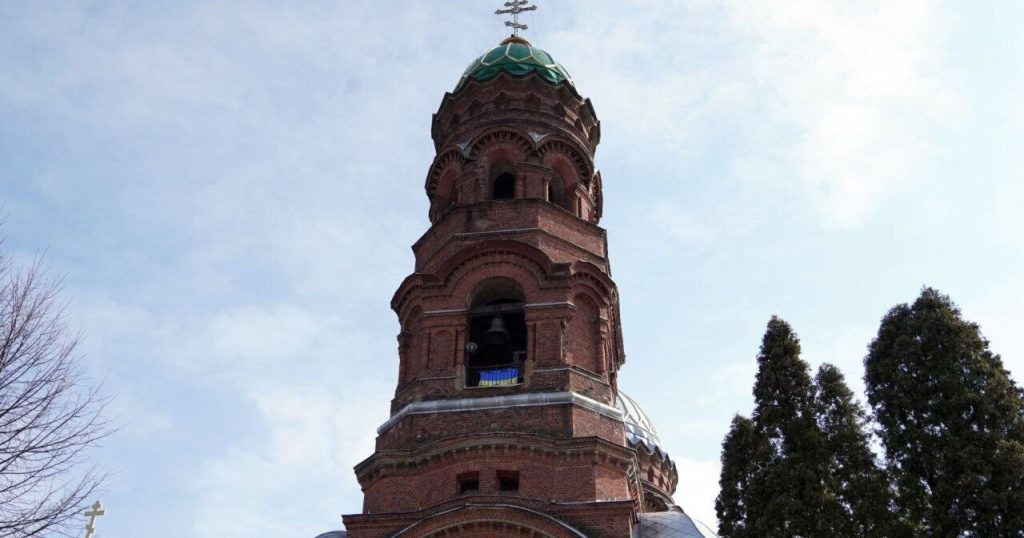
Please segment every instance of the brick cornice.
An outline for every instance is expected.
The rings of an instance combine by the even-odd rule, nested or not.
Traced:
[[[428,252],[421,252],[423,245],[442,233],[441,231],[447,227],[449,219],[460,219],[459,224],[465,221],[465,211],[473,211],[488,210],[492,207],[509,204],[509,201],[486,201],[454,206],[444,213],[413,245],[413,250],[419,254],[419,264],[424,265],[454,237],[463,237],[490,235],[513,232],[530,231],[544,231],[553,238],[582,249],[583,247],[536,225],[523,228],[500,228],[492,230],[466,231],[462,230],[449,234],[435,248]],[[519,211],[537,211],[538,220],[541,215],[555,219],[559,225],[569,230],[601,237],[607,237],[607,231],[597,224],[579,218],[565,209],[538,198],[523,198],[513,202]],[[592,252],[597,256],[607,258],[606,248],[604,252]]]
[[[574,405],[617,420],[623,420],[623,414],[619,409],[573,392],[551,392],[549,393],[531,393],[479,398],[467,398],[414,402],[406,405],[377,429],[378,436],[383,434],[404,418],[411,415],[424,414],[466,412],[496,409],[558,405]]]
[[[556,439],[539,435],[530,435],[517,432],[491,434],[486,436],[474,435],[451,438],[406,450],[379,451],[356,466],[355,471],[359,482],[365,485],[385,475],[402,474],[416,474],[440,464],[445,465],[471,457],[478,460],[495,457],[503,460],[522,459],[537,461],[542,459],[555,460],[561,465],[575,461],[588,461],[601,466],[625,471],[637,468],[636,453],[634,449],[596,437],[580,437],[569,439]]]
[[[488,81],[471,81],[458,92],[445,94],[437,112],[433,115],[431,131],[436,151],[475,126],[495,121],[507,124],[511,120],[522,122],[528,118],[531,123],[550,125],[560,131],[571,132],[593,153],[600,140],[600,124],[591,101],[581,95],[570,85],[550,85],[537,76],[513,77],[503,73]],[[585,131],[592,131],[592,136],[586,136]]]

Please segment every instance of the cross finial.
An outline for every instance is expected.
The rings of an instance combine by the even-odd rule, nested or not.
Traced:
[[[105,511],[100,501],[96,501],[91,507],[91,509],[82,515],[89,517],[90,519],[86,526],[86,533],[85,538],[92,538],[95,531],[95,525],[97,517],[105,515]]]
[[[501,15],[512,14],[513,21],[505,21],[505,26],[512,28],[514,36],[518,36],[520,31],[528,29],[528,25],[519,23],[519,15],[524,12],[537,10],[537,6],[530,5],[530,0],[511,0],[504,3],[505,9],[500,9],[495,12],[496,15]]]

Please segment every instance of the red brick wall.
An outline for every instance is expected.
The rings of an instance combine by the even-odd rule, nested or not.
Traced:
[[[610,469],[597,466],[590,459],[545,457],[492,453],[477,458],[448,461],[427,468],[422,472],[411,474],[404,473],[386,477],[375,482],[365,490],[364,513],[382,513],[416,511],[455,499],[461,499],[470,502],[478,496],[501,496],[513,502],[521,498],[556,499],[560,502],[581,502],[599,500],[630,500],[622,470]],[[515,493],[498,491],[497,471],[518,471],[520,475],[520,491]],[[457,476],[467,472],[480,472],[480,491],[470,494],[460,494]]]
[[[500,77],[487,83],[472,82],[456,95],[447,95],[433,121],[432,133],[438,153],[426,177],[432,226],[414,246],[415,272],[402,283],[391,304],[400,318],[400,373],[392,406],[393,414],[416,402],[542,392],[573,392],[613,406],[616,372],[624,359],[619,335],[617,290],[610,277],[605,230],[597,226],[602,193],[592,158],[601,132],[591,104],[568,85],[553,86],[535,77]],[[635,519],[637,454],[625,444],[622,421],[571,403],[552,405],[406,415],[378,436],[375,453],[355,469],[364,491],[364,514],[344,518],[353,538],[392,536],[398,529],[421,522],[412,535],[426,536],[433,532],[482,536],[497,535],[472,522],[471,514],[489,512],[517,532],[544,532],[552,536],[571,535],[547,517],[534,518],[511,506],[530,507],[581,529],[588,536],[627,537]],[[467,389],[465,371],[470,297],[496,278],[514,282],[524,297],[528,347],[522,386]],[[516,175],[516,200],[492,201],[494,175],[500,172]],[[519,471],[521,489],[513,494],[497,491],[497,471]],[[459,494],[457,476],[479,471],[480,492]],[[549,184],[560,183],[557,199],[549,200]]]

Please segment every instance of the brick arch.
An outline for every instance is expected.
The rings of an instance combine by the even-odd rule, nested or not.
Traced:
[[[399,386],[412,381],[423,369],[422,359],[425,355],[424,342],[424,332],[421,313],[422,309],[417,305],[411,311],[407,320],[402,326],[402,341],[400,345],[404,348],[401,352],[399,379]]]
[[[598,267],[588,262],[578,261],[572,266],[572,283],[574,294],[584,289],[588,290],[590,295],[603,307],[609,307],[614,301],[617,292],[614,284],[608,276]]]
[[[593,165],[586,151],[580,149],[577,144],[559,136],[556,135],[545,138],[543,143],[537,149],[537,154],[547,162],[550,157],[559,155],[571,162],[576,170],[576,175],[579,181],[589,186],[590,181],[594,173]]]
[[[555,175],[551,179],[549,201],[575,214],[576,210],[576,187],[581,181],[580,172],[575,163],[568,157],[558,151],[549,151],[543,156],[543,161],[546,166],[554,171]]]
[[[439,218],[452,206],[458,201],[455,190],[455,180],[459,172],[461,172],[461,167],[457,162],[453,161],[443,168],[434,194],[431,198],[430,218],[433,222]]]
[[[434,160],[429,170],[425,187],[427,194],[432,200],[437,193],[443,177],[452,170],[454,169],[456,173],[460,172],[467,161],[465,157],[457,147],[452,147],[437,155]]]
[[[487,131],[476,137],[472,143],[468,152],[472,159],[477,160],[487,157],[495,148],[505,150],[504,158],[516,162],[524,162],[527,156],[535,154],[534,143],[527,133],[515,129],[505,128],[498,128]],[[486,162],[488,169],[494,162]]]
[[[415,273],[405,278],[393,296],[391,302],[391,308],[398,315],[400,324],[406,324],[410,319],[410,313],[413,309],[422,305],[422,290],[432,288],[436,288],[441,284],[434,275]]]
[[[604,368],[601,348],[599,323],[602,316],[602,308],[600,304],[591,294],[582,292],[573,295],[573,302],[576,308],[569,321],[570,341],[569,357],[572,364],[598,374],[603,373]]]
[[[471,307],[486,303],[487,299],[492,299],[502,296],[509,298],[514,298],[521,301],[525,301],[525,295],[520,284],[516,281],[503,276],[492,276],[484,279],[476,283],[467,300],[467,305]]]
[[[565,187],[572,190],[581,180],[581,172],[572,158],[559,151],[553,150],[545,153],[543,157],[543,162],[550,168],[559,174],[565,182]]]
[[[541,250],[533,246],[516,241],[502,241],[485,241],[462,249],[449,258],[437,273],[448,295],[467,298],[476,284],[491,277],[506,277],[516,282],[529,299],[532,290],[537,290],[549,280],[550,258]]]
[[[535,300],[537,291],[544,281],[540,268],[527,258],[509,251],[493,251],[472,258],[464,265],[458,268],[446,285],[446,289],[450,296],[459,300],[459,305],[468,304],[472,294],[482,284],[497,277],[514,282],[521,289],[526,303]]]
[[[551,260],[544,252],[530,245],[515,241],[485,241],[462,249],[449,258],[434,274],[413,274],[405,279],[393,295],[391,306],[398,316],[401,323],[409,321],[409,312],[420,304],[425,294],[434,295],[440,293],[452,297],[457,293],[465,293],[464,298],[468,298],[474,284],[494,276],[504,276],[516,281],[529,298],[530,290],[537,290],[550,279]],[[478,272],[477,278],[466,284],[468,276]]]
[[[563,521],[537,511],[517,506],[505,504],[490,505],[469,504],[442,512],[425,518],[392,535],[392,538],[437,538],[451,536],[459,536],[467,538],[489,538],[497,536],[518,536],[534,538],[586,538],[586,535]]]

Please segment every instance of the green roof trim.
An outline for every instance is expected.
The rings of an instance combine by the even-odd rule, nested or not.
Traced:
[[[481,81],[490,80],[504,72],[517,77],[537,73],[550,83],[557,84],[565,82],[574,87],[571,76],[566,69],[552,58],[550,54],[527,43],[517,41],[506,42],[484,54],[472,62],[462,76],[454,91],[460,90],[470,79]]]

